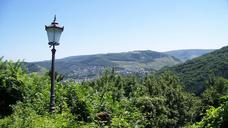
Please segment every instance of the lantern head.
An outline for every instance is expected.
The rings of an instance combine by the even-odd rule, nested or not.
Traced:
[[[59,42],[62,31],[63,33],[64,27],[60,27],[56,21],[56,17],[55,15],[53,22],[52,21],[51,25],[47,26],[45,26],[45,30],[47,31],[48,40],[49,42],[47,43],[51,46],[55,46],[59,45]]]

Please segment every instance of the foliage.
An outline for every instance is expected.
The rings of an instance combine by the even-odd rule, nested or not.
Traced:
[[[36,127],[43,128],[54,128],[67,127],[71,127],[75,126],[74,120],[73,119],[72,121],[73,117],[70,112],[63,112],[65,113],[51,115],[47,113],[42,115],[38,115],[35,110],[34,110],[30,107],[28,107],[22,103],[20,102],[15,106],[13,107],[14,111],[14,113],[8,117],[7,117],[2,120],[0,120],[0,126],[4,128],[5,127],[16,128],[20,127],[21,128],[38,128]]]
[[[194,107],[195,105],[200,106],[200,104],[199,99],[198,99],[192,95],[187,93],[183,90],[181,84],[180,86],[179,80],[176,76],[169,72],[166,72],[159,77],[153,76],[151,76],[145,77],[144,84],[147,88],[146,91],[147,89],[148,96],[139,97],[137,105],[140,107],[141,111],[144,115],[145,119],[147,119],[147,127],[164,127],[162,126],[169,127],[179,127],[183,126],[187,123],[193,121],[198,110]]]
[[[1,100],[0,98],[1,112],[0,127],[8,127],[12,128],[23,127],[29,128],[38,127],[54,127],[59,128],[72,127],[93,128],[106,127],[122,128],[137,127],[179,127],[190,126],[194,123],[194,127],[206,126],[206,124],[212,122],[210,126],[223,125],[227,118],[227,102],[226,97],[219,101],[219,98],[227,94],[227,90],[228,80],[218,77],[209,79],[207,85],[207,89],[203,92],[201,96],[196,96],[192,93],[186,92],[179,78],[171,72],[165,72],[159,75],[151,74],[141,77],[134,75],[124,76],[117,73],[113,70],[106,70],[103,75],[96,79],[79,83],[68,81],[63,81],[61,74],[55,77],[60,79],[56,83],[56,108],[55,113],[49,113],[50,87],[50,78],[48,72],[42,75],[34,73],[29,74],[22,70],[19,62],[14,63],[0,60],[0,78]],[[202,121],[195,123],[198,120],[203,113]],[[207,110],[210,106],[214,106]],[[202,111],[205,110],[206,114]]]
[[[221,128],[228,126],[228,96],[225,96],[220,99],[222,102],[219,107],[216,108],[214,107],[209,108],[206,113],[202,120],[203,121],[198,122],[191,127],[194,128],[218,128],[223,127]]]
[[[209,79],[208,83],[208,87],[207,88],[202,94],[202,99],[205,105],[208,105],[206,106],[204,107],[213,106],[218,107],[220,103],[220,97],[225,96],[223,95],[228,95],[228,80],[225,79],[221,77],[217,77],[215,78]]]
[[[6,61],[2,61],[1,57],[0,60],[0,98],[1,96],[0,105],[0,117],[8,115],[12,113],[12,109],[8,106],[11,104],[15,104],[17,100],[22,100],[22,93],[21,88],[23,84],[21,80],[18,79],[18,77],[24,74],[20,67],[20,63],[18,62],[14,63],[10,61],[11,62]]]

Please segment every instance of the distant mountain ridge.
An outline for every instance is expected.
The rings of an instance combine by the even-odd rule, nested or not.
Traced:
[[[190,60],[197,57],[201,56],[201,55],[209,53],[215,51],[215,49],[187,49],[183,50],[175,50],[164,52],[162,53],[168,54],[177,58],[183,61],[184,63],[186,60]]]
[[[117,53],[97,54],[91,55],[73,56],[60,59],[56,59],[56,71],[62,74],[67,78],[78,80],[92,79],[98,76],[107,68],[114,68],[118,72],[124,74],[130,74],[135,73],[140,74],[144,74],[157,71],[164,67],[170,67],[183,62],[183,55],[189,59],[193,56],[199,56],[204,53],[212,51],[210,50],[202,50],[204,51],[197,50],[178,50],[166,52],[163,53],[154,51],[146,50],[141,51],[134,51]],[[44,72],[51,68],[51,61],[42,61],[36,62],[26,63],[26,67],[29,72]],[[184,55],[184,53],[188,53],[188,55]],[[182,55],[179,54],[182,53]],[[197,51],[197,55],[196,52]]]
[[[166,66],[170,67],[171,66],[181,63],[179,59],[169,55],[163,53],[147,50],[143,51],[135,51],[118,53],[98,54],[92,55],[74,56],[68,57],[61,59],[57,59],[56,62],[56,71],[60,73],[65,75],[68,78],[80,80],[87,79],[92,79],[98,76],[102,73],[105,68],[113,68],[118,72],[123,74],[127,74],[136,73],[145,74],[150,72],[154,72]],[[39,62],[27,63],[27,68],[29,72],[40,72],[45,70],[43,69],[50,69],[51,61],[43,61]]]

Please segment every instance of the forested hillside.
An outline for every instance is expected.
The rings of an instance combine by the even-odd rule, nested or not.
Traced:
[[[97,79],[80,83],[76,83],[68,81],[62,81],[61,76],[57,75],[56,92],[56,110],[54,114],[49,113],[50,79],[48,72],[43,75],[39,75],[35,73],[29,74],[22,70],[20,61],[16,63],[0,60],[0,127],[7,128],[34,128],[38,127],[47,128],[67,128],[71,127],[82,128],[96,128],[103,127],[126,128],[143,127],[147,128],[170,127],[186,127],[199,128],[224,127],[228,125],[228,80],[224,78],[215,76],[210,78],[205,89],[199,97],[189,92],[185,91],[184,86],[179,79],[174,73],[167,71],[157,75],[153,74],[149,74],[142,78],[140,78],[134,75],[124,76],[115,72],[114,70],[107,70]],[[218,54],[222,51],[217,51],[211,54]]]
[[[135,73],[143,75],[147,73],[154,72],[166,66],[169,67],[182,62],[178,59],[169,55],[163,53],[147,50],[149,51],[138,51],[118,53],[100,54],[95,55],[75,56],[65,58],[56,60],[56,69],[57,71],[65,76],[65,78],[76,80],[94,79],[95,78],[101,75],[105,68],[115,68],[116,72],[123,74],[133,74]],[[26,63],[26,67],[29,72],[41,72],[46,71],[43,69],[50,69],[50,61],[41,61],[43,62]]]
[[[228,77],[228,47],[224,47],[220,49],[210,53],[206,54],[202,56],[188,61],[182,64],[177,65],[171,68],[170,69],[178,75],[183,83],[184,83],[188,91],[195,92],[198,94],[200,93],[207,88],[207,83],[210,82],[210,78],[217,76],[223,77],[227,79]]]

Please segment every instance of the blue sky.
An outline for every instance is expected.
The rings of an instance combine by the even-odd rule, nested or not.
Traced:
[[[51,52],[48,46],[48,41],[44,26],[51,23],[55,14],[57,15],[57,21],[65,27],[60,40],[60,44],[57,48],[56,58],[61,58],[69,56],[116,52],[123,52],[135,50],[143,50],[166,51],[180,49],[213,49],[222,47],[228,45],[228,4],[227,0],[0,0],[0,55],[7,59],[15,60],[19,59],[27,61],[34,61],[47,60],[51,58]]]

